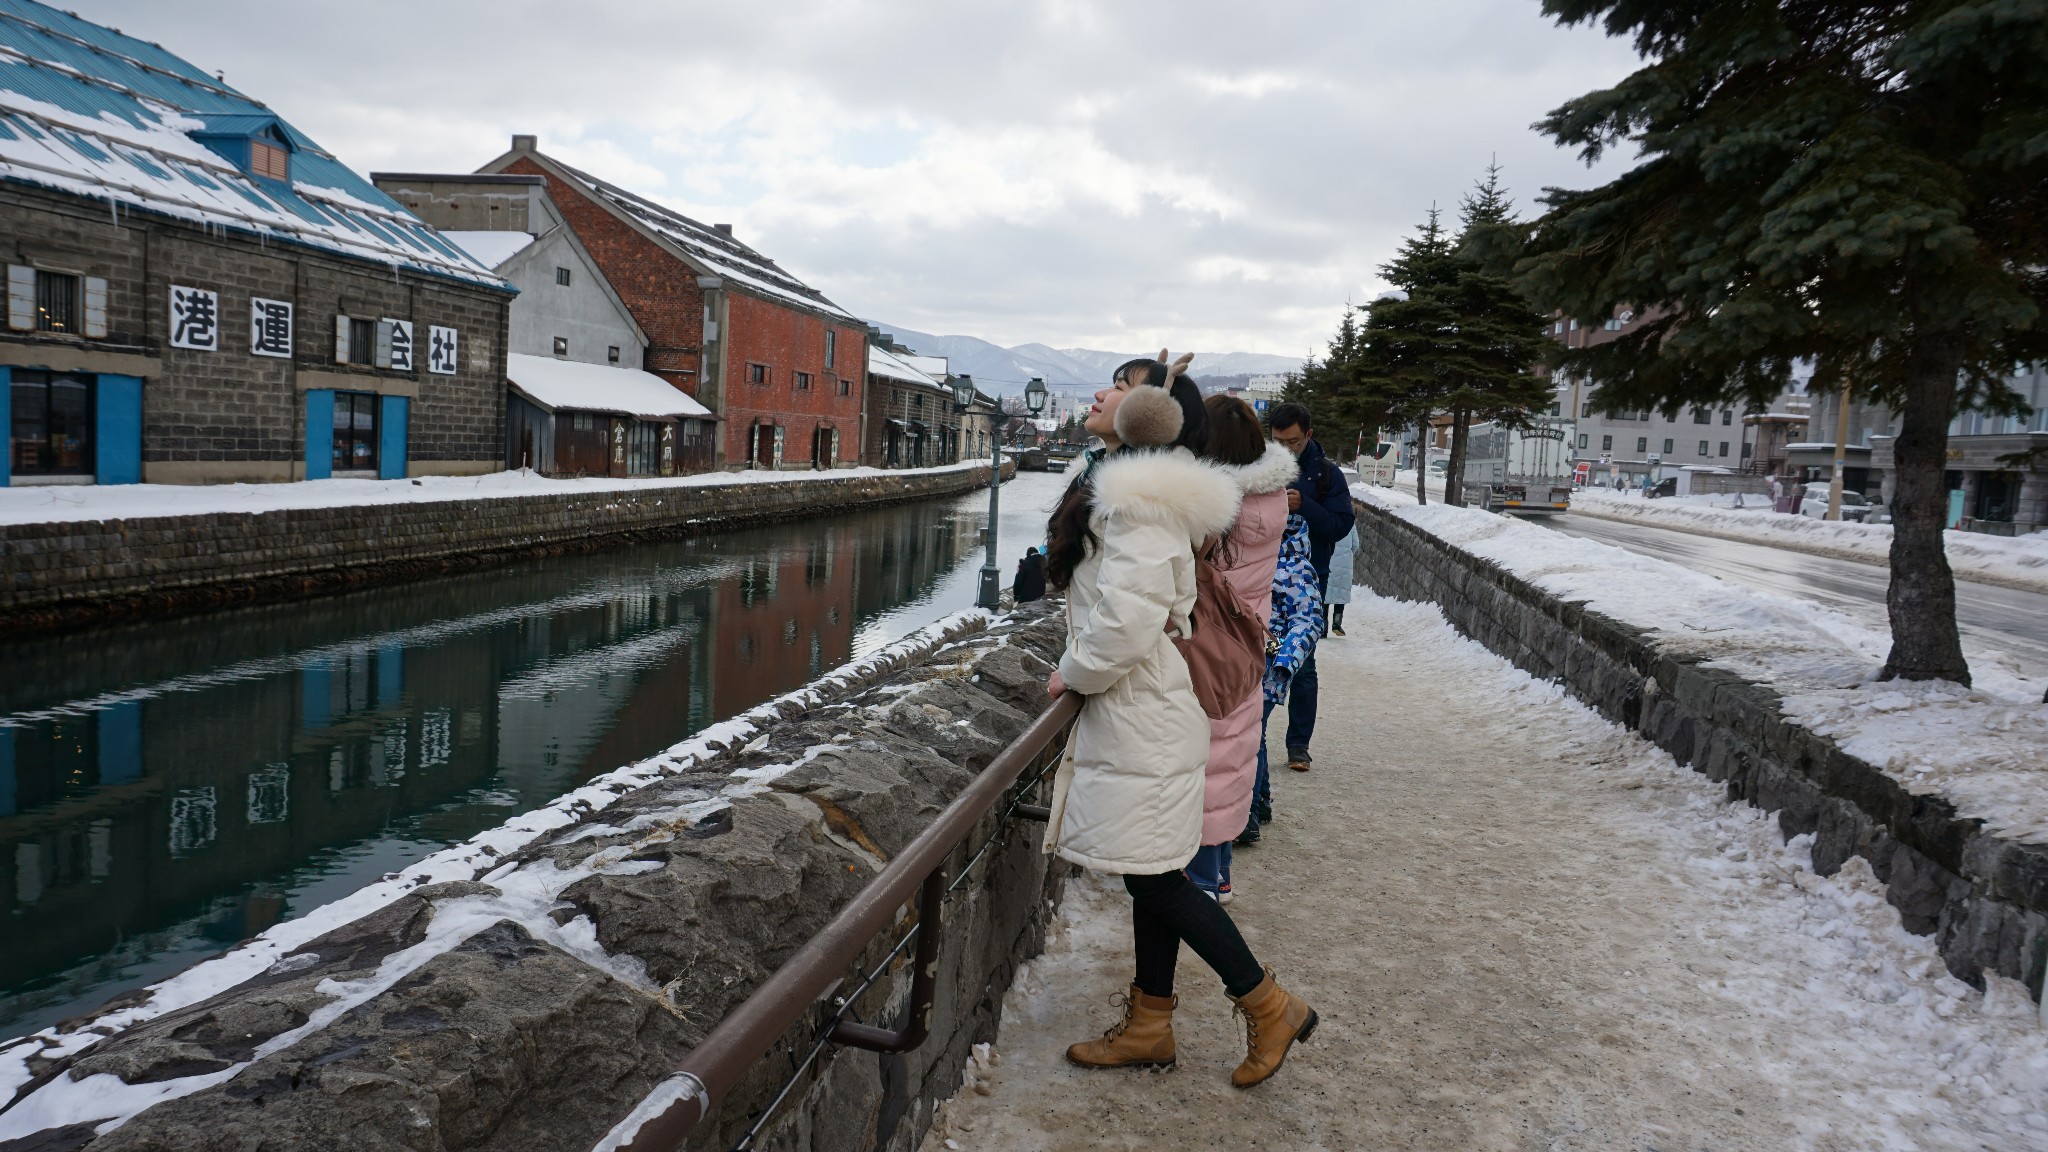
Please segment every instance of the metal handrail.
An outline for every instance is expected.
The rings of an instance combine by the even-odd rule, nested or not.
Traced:
[[[649,1094],[676,1097],[659,1113],[644,1122],[620,1152],[674,1152],[753,1066],[836,984],[872,941],[894,921],[899,908],[922,889],[927,899],[920,901],[918,964],[913,983],[928,984],[936,965],[938,900],[928,898],[944,892],[942,869],[955,848],[1079,712],[1083,698],[1069,691],[1056,699],[1011,743],[825,927],[803,944],[792,957],[725,1018],[683,1060],[680,1067]],[[914,1048],[929,1024],[929,995],[919,1001],[914,993],[912,1017],[902,1035],[865,1027],[847,1034],[857,1047],[886,1042]]]

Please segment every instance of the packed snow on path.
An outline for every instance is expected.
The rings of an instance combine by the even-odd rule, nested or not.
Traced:
[[[267,484],[175,485],[65,485],[0,487],[0,526],[52,522],[131,520],[140,518],[392,504],[596,494],[628,495],[672,488],[790,482],[881,475],[902,477],[969,470],[980,465],[976,462],[924,469],[841,468],[823,472],[755,470],[707,473],[668,478],[549,478],[529,470],[505,471],[470,477],[423,477],[407,480],[333,479]]]
[[[1891,776],[1915,794],[1938,794],[2003,837],[2048,845],[2048,706],[2042,703],[2044,684],[2008,663],[1983,659],[1973,665],[1974,688],[1943,682],[1877,681],[1890,644],[1889,636],[1834,609],[1733,584],[1637,553],[1476,510],[1434,505],[1418,507],[1389,490],[1354,485],[1353,495],[1380,505],[1452,545],[1496,563],[1551,593],[1652,633],[1667,652],[1705,659],[1780,692],[1784,713]]]
[[[1722,788],[1452,631],[1433,607],[1384,601],[1361,589],[1347,614],[1348,637],[1324,641],[1315,770],[1275,779],[1277,816],[1260,845],[1237,851],[1233,914],[1260,960],[1317,1008],[1323,1024],[1269,1083],[1241,1092],[1227,1083],[1245,1040],[1212,973],[1184,949],[1178,983],[1179,1066],[1170,1072],[1086,1071],[1065,1064],[1065,1045],[1097,1034],[1116,1017],[1106,1000],[1130,979],[1129,902],[1113,878],[1082,876],[1070,886],[1044,955],[1023,968],[1007,998],[997,1047],[969,1064],[967,1086],[942,1109],[924,1152],[1173,1148],[1583,1150],[2013,1150],[2048,1150],[2048,1034],[2020,986],[1995,979],[1983,994],[1948,975],[1930,939],[1907,934],[1862,860],[1825,879],[1811,871],[1808,837],[1781,843],[1774,817],[1723,800]]]
[[[1592,487],[1575,491],[1572,500],[1574,513],[1888,566],[1893,531],[1891,525],[1836,522],[1773,512],[1768,496],[1709,495],[1651,500],[1633,492]],[[1944,533],[1945,551],[1958,578],[2048,593],[2048,532],[2010,538],[1954,530]]]

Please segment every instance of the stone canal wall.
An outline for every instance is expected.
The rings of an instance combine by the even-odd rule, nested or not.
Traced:
[[[766,482],[748,476],[726,483],[660,485],[590,492],[112,520],[0,525],[0,635],[59,630],[120,616],[163,615],[232,603],[283,599],[343,588],[491,566],[529,555],[610,547],[633,541],[691,535],[959,494],[987,483],[987,464],[915,471],[780,476]]]
[[[1894,779],[1784,715],[1777,692],[1690,656],[1669,653],[1648,633],[1541,590],[1489,560],[1473,556],[1374,504],[1355,500],[1361,543],[1355,562],[1356,579],[1386,597],[1436,603],[1456,629],[1533,675],[1559,683],[1604,716],[1640,734],[1698,772],[1727,785],[1729,797],[1777,814],[1785,837],[1813,833],[1814,870],[1830,876],[1854,855],[1867,859],[1910,932],[1932,935],[1953,974],[1981,988],[1986,972],[2022,981],[2040,1001],[2048,958],[2048,848],[1997,837],[1939,797],[1911,794]]]
[[[973,612],[935,626],[866,661],[434,857],[121,1004],[0,1051],[0,1149],[186,1152],[263,1148],[470,1150],[589,1149],[711,1028],[819,929],[1045,706],[1044,680],[1065,638],[1056,606],[1034,605],[992,623]],[[954,876],[985,841],[991,847],[946,904],[937,1008],[929,1041],[903,1057],[829,1048],[771,1120],[762,1147],[906,1151],[918,1147],[937,1103],[958,1088],[973,1044],[994,1040],[1002,1000],[1018,965],[1037,953],[1066,872],[1038,850],[1043,824],[1004,821],[989,815],[949,864]],[[822,1012],[787,1035],[690,1147],[726,1149],[779,1090],[817,1034]],[[911,972],[901,959],[856,1006],[860,1021],[896,1026],[907,1002]],[[857,970],[880,964],[894,938],[875,941]]]

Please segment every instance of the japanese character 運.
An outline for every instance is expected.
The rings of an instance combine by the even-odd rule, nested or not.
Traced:
[[[290,302],[251,298],[251,320],[252,354],[287,358],[292,355],[293,333],[293,306]]]

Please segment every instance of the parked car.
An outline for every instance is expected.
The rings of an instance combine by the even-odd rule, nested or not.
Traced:
[[[1825,519],[1828,513],[1829,501],[1829,491],[1827,485],[1812,485],[1800,504],[1799,515],[1810,518]],[[1860,493],[1844,491],[1841,498],[1841,519],[1845,521],[1864,522],[1873,509],[1869,501]]]

